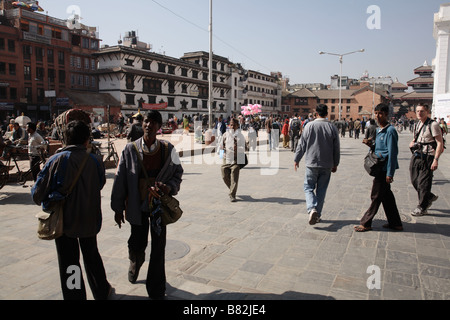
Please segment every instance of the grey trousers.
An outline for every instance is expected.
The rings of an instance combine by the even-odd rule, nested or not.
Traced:
[[[235,164],[223,164],[221,168],[223,181],[226,184],[230,191],[229,193],[230,197],[236,197],[237,190],[238,186],[240,169],[239,165]]]

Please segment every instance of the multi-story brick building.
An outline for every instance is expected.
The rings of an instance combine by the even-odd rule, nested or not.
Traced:
[[[0,29],[0,104],[3,115],[9,114],[16,115],[25,114],[34,120],[49,120],[54,115],[62,112],[74,106],[81,107],[83,103],[78,99],[80,93],[96,93],[98,89],[98,82],[96,73],[97,65],[97,59],[92,54],[99,50],[100,40],[95,28],[88,27],[76,22],[64,20],[53,17],[24,8],[15,8],[11,1],[6,1],[0,17],[2,21]],[[94,107],[104,107],[102,96],[97,98],[98,106],[89,106],[88,110]]]

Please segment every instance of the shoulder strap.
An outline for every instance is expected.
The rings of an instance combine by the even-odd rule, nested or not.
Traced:
[[[79,177],[80,177],[83,170],[85,166],[90,155],[88,154],[90,153],[86,153],[86,156],[85,156],[77,174],[74,180],[73,181],[71,186],[69,190],[67,195],[71,193],[73,190],[78,181]]]
[[[133,142],[133,145],[135,150],[143,171],[146,179],[147,180],[149,179],[148,176],[147,172],[146,172],[142,157],[141,156],[138,148],[135,142]]]

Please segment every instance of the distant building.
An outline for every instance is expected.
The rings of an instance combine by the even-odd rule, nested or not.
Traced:
[[[97,66],[97,58],[92,54],[99,49],[100,41],[96,28],[89,27],[79,23],[79,17],[70,21],[60,19],[36,12],[29,8],[15,7],[15,2],[9,1],[2,1],[2,9],[0,15],[0,116],[25,114],[35,121],[51,119],[52,115],[60,113],[76,105],[83,106],[82,102],[77,99],[79,93],[97,93],[98,85],[96,72]],[[104,110],[107,103],[111,103],[111,98],[99,95],[95,100],[98,104],[86,106],[87,110],[100,109]]]

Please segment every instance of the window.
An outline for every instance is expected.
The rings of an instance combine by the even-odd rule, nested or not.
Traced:
[[[29,59],[27,60],[31,59],[32,51],[32,47],[28,45],[24,45],[23,48],[23,53],[24,59]]]
[[[40,47],[36,47],[36,61],[41,62],[43,61],[44,51],[44,49]]]
[[[24,66],[24,79],[27,80],[31,80],[31,67],[29,66]]]
[[[45,92],[43,88],[37,88],[37,101],[40,102],[44,102],[45,96]]]
[[[7,99],[7,92],[6,87],[0,87],[0,99]]]
[[[58,61],[59,65],[64,65],[65,63],[65,57],[64,52],[60,51],[58,51]],[[79,64],[80,64],[79,68],[81,68],[81,58]]]
[[[126,94],[125,96],[126,100],[125,104],[130,105],[134,105],[135,103],[135,95],[130,94]]]
[[[197,79],[198,79],[198,71],[193,70],[192,73],[192,78]]]
[[[10,88],[10,99],[17,99],[17,88]]]
[[[189,76],[188,75],[188,69],[184,68],[182,68],[181,71],[181,75],[185,77]]]
[[[347,113],[350,113],[351,111],[351,107],[349,106],[348,105],[346,109]]]
[[[168,66],[168,73],[171,74],[175,74],[175,66]]]
[[[13,40],[8,40],[8,51],[11,52],[15,52],[15,41]]]
[[[89,49],[89,39],[87,38],[82,38],[82,47],[88,49]]]
[[[27,102],[32,102],[32,88],[28,87],[25,87],[25,96],[27,100]]]
[[[48,63],[53,64],[54,62],[54,53],[53,49],[48,49],[47,52],[47,59]]]
[[[175,81],[171,80],[169,80],[169,93],[171,94],[175,93]]]
[[[54,83],[55,81],[55,70],[53,69],[48,69],[48,79],[50,83]]]
[[[16,64],[9,64],[9,71],[10,75],[16,75]]]
[[[90,60],[89,58],[85,58],[84,61],[84,68],[87,70],[89,70],[90,66]]]
[[[91,40],[91,49],[98,50],[99,46],[99,44],[98,40]]]
[[[4,75],[5,73],[6,75],[6,63],[2,62],[0,62],[0,74]]]
[[[65,82],[66,74],[64,70],[59,70],[58,73],[59,83],[61,84],[65,84]]]
[[[182,87],[182,93],[187,93],[187,85],[183,84]]]
[[[165,71],[166,65],[162,63],[158,63],[158,72],[161,72],[165,73]]]
[[[143,60],[142,65],[142,69],[147,70],[151,70],[151,61],[145,60]]]
[[[192,102],[192,108],[197,109],[198,107],[198,100],[197,99],[193,99]]]
[[[44,79],[44,68],[40,67],[37,67],[36,70],[36,77],[38,80],[39,81],[43,81]]]
[[[133,66],[134,60],[129,59],[125,59],[125,65],[128,66]]]
[[[4,38],[0,38],[0,50],[4,50],[5,48],[5,39]]]
[[[170,107],[174,107],[175,105],[175,98],[171,97],[169,97],[168,100],[168,106]]]
[[[129,90],[133,90],[135,86],[134,83],[134,76],[130,74],[127,74],[126,77],[126,88]]]
[[[91,70],[95,71],[96,69],[97,64],[95,59],[92,59],[91,62]]]
[[[161,81],[146,79],[144,79],[143,82],[143,91],[144,93],[157,94],[161,94],[162,90],[162,83]]]

